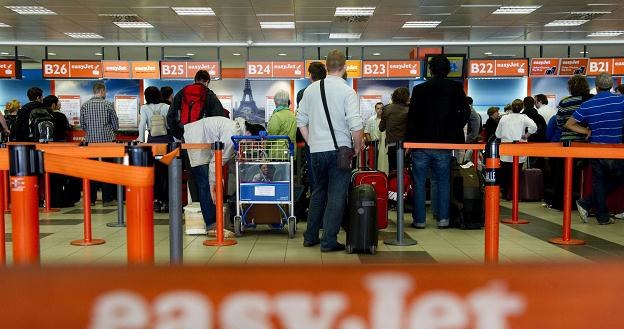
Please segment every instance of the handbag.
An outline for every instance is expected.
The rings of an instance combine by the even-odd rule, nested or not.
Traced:
[[[352,161],[355,154],[355,152],[351,147],[343,146],[338,146],[335,134],[331,120],[327,104],[326,96],[325,92],[324,79],[320,81],[320,88],[322,101],[329,127],[330,132],[334,143],[335,148],[337,151],[337,170],[351,170]]]

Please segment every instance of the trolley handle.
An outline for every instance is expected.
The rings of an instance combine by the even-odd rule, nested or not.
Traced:
[[[254,136],[256,135],[242,135],[232,136],[231,139],[233,141],[235,150],[238,151],[240,141],[249,141],[276,140],[284,140],[288,142],[290,152],[293,153],[294,151],[294,145],[289,137],[285,135],[269,135],[265,132],[261,130],[260,135]]]

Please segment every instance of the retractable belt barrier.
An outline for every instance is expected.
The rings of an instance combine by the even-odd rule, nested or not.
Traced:
[[[500,167],[500,155],[512,156],[516,158],[520,156],[527,156],[557,158],[565,158],[564,195],[562,237],[552,238],[548,241],[555,244],[572,245],[584,244],[584,241],[571,238],[572,177],[572,162],[573,158],[608,159],[624,159],[624,145],[599,145],[583,143],[500,143],[496,140],[486,144],[449,144],[427,143],[404,143],[405,149],[467,150],[485,150],[485,263],[498,263],[499,241],[499,226],[500,189],[498,176]],[[403,204],[399,202],[399,208],[397,214],[397,221],[403,223]],[[398,190],[403,190],[403,179],[397,179]],[[397,235],[402,234],[402,225],[399,225]],[[515,205],[514,211],[517,211],[517,205]],[[403,152],[400,148],[396,152]],[[518,200],[516,195],[513,200]]]

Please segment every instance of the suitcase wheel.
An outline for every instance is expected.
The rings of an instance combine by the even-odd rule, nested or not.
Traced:
[[[296,229],[296,218],[294,217],[289,217],[288,220],[288,235],[291,239],[295,237]]]

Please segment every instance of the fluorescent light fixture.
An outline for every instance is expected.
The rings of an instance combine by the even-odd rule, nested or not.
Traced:
[[[624,31],[596,31],[586,36],[591,37],[615,37],[624,34]]]
[[[234,53],[231,55],[236,56],[241,56],[241,54],[239,53]]]
[[[195,54],[193,53],[186,53],[186,56],[195,56]]]
[[[464,5],[460,5],[460,7],[465,8],[478,8],[495,7],[499,7],[499,5],[489,4],[462,4]]]
[[[138,17],[138,15],[137,14],[121,13],[117,14],[109,13],[105,13],[103,14],[98,14],[99,17]]]
[[[332,39],[359,39],[361,36],[361,34],[359,33],[330,33],[329,38]]]
[[[287,54],[285,53],[280,53],[277,55],[282,56],[287,56]]]
[[[337,7],[335,12],[335,16],[372,16],[376,8],[377,7]]]
[[[609,14],[612,12],[610,11],[578,11],[574,12],[570,12],[570,14],[575,15],[602,15]]]
[[[409,22],[405,22],[402,28],[434,28],[438,26],[441,22],[442,21],[407,21]]]
[[[332,21],[324,21],[318,20],[320,21],[313,21],[315,20],[307,21],[303,20],[301,21],[296,21],[296,23],[332,23]]]
[[[5,56],[3,55],[9,55],[9,53],[7,52],[0,52],[0,56],[1,55]]]
[[[116,25],[121,28],[153,28],[153,25],[149,24],[151,23],[143,22],[112,22]]]
[[[614,6],[618,4],[613,3],[590,3],[592,4],[588,4],[588,6]]]
[[[395,14],[392,15],[396,16],[411,16],[414,14],[408,13],[399,13]]]
[[[264,17],[277,16],[294,16],[294,14],[289,14],[285,13],[279,14],[273,14],[269,13],[267,14],[256,14],[256,16]]]
[[[489,55],[487,56],[494,54],[491,52],[485,52],[482,54],[487,55]]]
[[[64,34],[72,38],[77,39],[103,39],[103,36],[99,35],[99,34],[87,32],[88,33],[78,32],[69,32]]]
[[[6,8],[11,10],[19,14],[26,15],[57,15],[57,13],[50,10],[42,6],[5,6]]]
[[[376,52],[371,54],[374,56],[379,56],[382,54],[378,52]]]
[[[102,56],[102,53],[97,52],[93,54],[96,56]]]
[[[589,22],[589,20],[555,20],[544,25],[548,27],[563,26],[579,26],[585,23]]]
[[[171,7],[171,9],[175,11],[177,15],[184,16],[215,16],[215,14],[212,8],[208,7]]]
[[[538,9],[541,8],[541,5],[538,5],[534,6],[503,6],[499,7],[496,11],[493,12],[493,14],[529,14]]]
[[[293,22],[260,22],[261,28],[264,29],[294,29],[295,27],[295,23]]]
[[[11,26],[5,23],[1,23],[0,21],[0,27],[11,27]]]
[[[422,39],[422,37],[405,36],[393,36],[392,39]]]
[[[56,56],[57,54],[52,52],[48,52],[48,55],[51,56]]]

